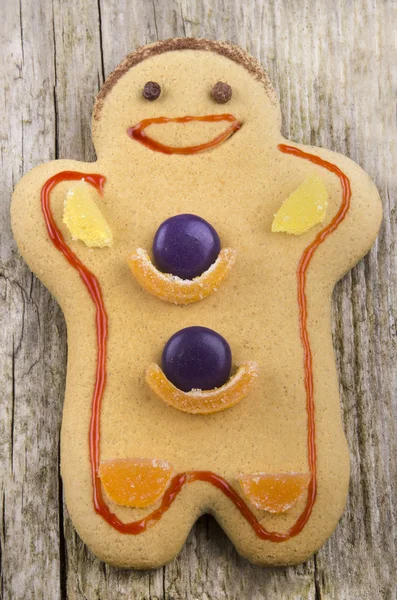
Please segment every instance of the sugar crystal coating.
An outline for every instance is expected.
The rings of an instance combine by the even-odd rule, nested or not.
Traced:
[[[63,221],[69,230],[73,240],[79,240],[85,243],[89,247],[101,247],[111,246],[113,242],[113,236],[110,228],[107,222],[96,203],[96,198],[98,194],[92,186],[84,181],[80,181],[72,185],[67,191],[64,206]]]
[[[131,507],[142,508],[154,504],[162,495],[170,479],[172,472],[172,466],[166,461],[155,459],[127,458],[120,459],[115,458],[102,462],[99,469],[99,474],[103,485],[107,494],[112,501],[119,505]]]
[[[181,305],[185,305],[202,300],[216,291],[229,274],[236,260],[236,251],[230,248],[226,248],[221,250],[217,259],[202,275],[191,280],[184,280],[176,276],[169,274],[160,272],[153,264],[146,250],[139,248],[127,259],[132,273],[141,287],[163,301]]]
[[[307,488],[310,481],[310,475],[306,473],[300,473],[290,472],[288,473],[261,473],[241,475],[237,478],[246,496],[256,508],[277,514],[285,512],[295,505],[302,496]]]
[[[258,376],[258,365],[252,361],[247,361],[242,363],[235,374],[222,387],[206,391],[194,389],[189,392],[184,392],[176,387],[168,380],[159,366],[154,363],[148,366],[146,374],[146,382],[154,393],[169,406],[186,413],[205,415],[223,411],[234,406],[247,397],[254,385]]]

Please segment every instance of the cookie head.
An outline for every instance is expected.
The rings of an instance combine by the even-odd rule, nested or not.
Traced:
[[[241,152],[248,143],[272,144],[272,137],[280,132],[280,112],[274,91],[261,66],[241,49],[225,43],[194,39],[174,39],[156,43],[139,50],[128,56],[107,80],[98,96],[94,112],[93,125],[93,136],[98,155],[123,160],[125,156],[141,157],[146,160],[148,151],[161,155],[174,154],[191,156],[212,152]]]

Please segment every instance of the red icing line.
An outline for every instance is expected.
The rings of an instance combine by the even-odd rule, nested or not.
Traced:
[[[317,156],[303,151],[298,148],[280,143],[278,148],[281,152],[299,157],[307,160],[326,169],[339,177],[342,189],[342,203],[337,213],[327,227],[322,230],[304,251],[300,260],[297,273],[300,333],[304,352],[304,365],[306,400],[308,419],[308,459],[311,477],[308,489],[308,499],[304,510],[296,523],[289,532],[291,537],[301,531],[311,514],[316,497],[317,489],[316,464],[315,423],[313,380],[312,355],[307,328],[306,274],[311,261],[315,252],[328,236],[333,233],[344,219],[350,206],[351,192],[350,182],[347,176],[335,165]]]
[[[307,503],[303,512],[288,532],[284,533],[270,532],[263,527],[245,502],[229,484],[226,480],[214,473],[206,471],[194,471],[174,476],[162,499],[160,506],[144,518],[130,523],[123,523],[108,507],[103,497],[100,479],[98,474],[100,453],[100,411],[106,380],[106,357],[108,328],[106,312],[99,282],[68,246],[56,224],[50,208],[50,193],[57,184],[63,181],[79,180],[83,179],[92,185],[102,194],[105,177],[97,174],[88,174],[71,171],[60,172],[49,179],[44,185],[41,192],[41,204],[48,233],[55,247],[60,250],[71,265],[79,273],[96,308],[97,354],[96,380],[92,402],[92,410],[89,434],[90,459],[93,489],[93,502],[95,510],[108,524],[123,534],[140,534],[159,520],[172,504],[185,484],[197,481],[210,483],[230,499],[255,532],[259,538],[276,542],[286,541],[301,532],[311,513],[316,497],[316,457],[312,359],[307,329],[307,310],[305,290],[306,272],[316,249],[338,226],[346,215],[350,202],[351,193],[349,179],[338,167],[316,156],[302,151],[297,148],[282,144],[278,146],[280,151],[306,159],[325,168],[338,176],[341,182],[343,193],[342,204],[337,214],[326,228],[322,230],[311,244],[305,250],[298,266],[298,297],[300,312],[300,329],[304,352],[304,364],[308,419],[308,451],[309,465],[312,476],[309,486]]]
[[[61,232],[57,226],[50,207],[50,193],[57,184],[64,181],[84,180],[94,186],[102,196],[104,184],[106,180],[104,176],[96,174],[88,174],[72,171],[63,171],[48,179],[41,190],[41,204],[48,233],[51,240],[57,249],[61,251],[73,268],[78,271],[96,308],[97,359],[95,384],[92,402],[92,409],[89,436],[90,458],[94,495],[94,503],[101,498],[101,485],[98,473],[100,450],[100,409],[106,381],[106,358],[108,329],[107,316],[100,286],[96,277],[81,261],[72,251],[66,243]]]
[[[195,154],[219,145],[226,140],[242,126],[232,114],[217,114],[216,115],[200,116],[187,116],[174,118],[162,117],[145,119],[127,130],[129,136],[152,150],[167,154],[173,154],[188,155]],[[176,123],[187,123],[192,121],[205,122],[211,122],[228,121],[232,124],[223,132],[212,140],[203,144],[187,147],[174,147],[165,145],[149,137],[144,130],[151,125],[155,124]]]

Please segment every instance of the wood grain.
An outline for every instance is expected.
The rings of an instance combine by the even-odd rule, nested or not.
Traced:
[[[126,0],[2,0],[0,26],[0,135],[2,176],[0,182],[1,229],[0,306],[0,393],[0,597],[5,600],[160,599],[168,600],[299,599],[373,600],[397,598],[397,396],[396,337],[397,288],[396,176],[397,4],[394,0],[251,0],[154,0],[145,2]],[[10,230],[9,207],[12,188],[21,175],[37,164],[56,157],[92,160],[94,153],[90,137],[90,120],[94,97],[105,78],[127,52],[157,38],[186,35],[228,40],[239,44],[261,60],[279,94],[284,120],[283,133],[295,141],[324,146],[348,155],[365,168],[379,187],[386,215],[378,241],[369,255],[337,285],[334,295],[334,339],[339,370],[343,417],[352,457],[351,489],[347,508],[337,531],[312,560],[296,568],[263,570],[240,558],[217,524],[209,517],[200,518],[179,557],[164,569],[148,572],[118,571],[99,562],[79,540],[64,509],[58,469],[58,442],[66,361],[66,332],[61,310],[19,257]]]

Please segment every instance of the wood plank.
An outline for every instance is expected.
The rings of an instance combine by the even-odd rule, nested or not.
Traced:
[[[155,34],[153,11],[151,3],[132,3],[86,2],[83,14],[79,11],[80,2],[73,0],[69,5],[66,19],[63,3],[59,2],[57,13],[70,33],[79,25],[83,31],[88,29],[89,42],[82,43],[71,36],[68,44],[63,44],[63,37],[60,41],[63,55],[57,54],[60,66],[70,64],[73,55],[79,56],[83,53],[89,56],[88,64],[83,64],[75,74],[66,69],[62,92],[58,86],[59,97],[65,96],[66,89],[77,98],[80,94],[81,82],[85,81],[81,94],[86,100],[85,108],[81,110],[78,117],[86,131],[90,132],[90,122],[93,102],[98,89],[98,81],[107,75],[133,47],[147,43]],[[109,567],[98,560],[87,549],[76,534],[70,521],[66,515],[65,523],[67,590],[69,598],[74,600],[103,598],[110,599],[130,599],[159,598],[163,597],[163,571],[140,572],[124,571]],[[73,133],[69,132],[69,143],[64,141],[60,121],[59,130],[59,138],[61,147],[61,156],[90,160],[93,150],[87,150],[79,132],[80,123],[73,126]],[[64,99],[64,110],[69,111],[69,119],[72,124],[76,119],[73,111]],[[94,55],[98,73],[98,80],[91,76],[96,66],[91,62]],[[77,146],[73,155],[70,149],[70,143]],[[138,27],[141,22],[144,26]]]
[[[337,351],[344,422],[350,446],[352,472],[350,494],[346,511],[336,532],[316,557],[316,579],[321,597],[337,599],[390,597],[397,588],[396,569],[396,511],[394,485],[397,476],[396,465],[389,457],[396,455],[396,421],[390,416],[396,413],[396,366],[393,360],[395,339],[386,323],[395,324],[396,308],[396,255],[387,251],[396,233],[396,221],[386,204],[386,217],[377,244],[371,252],[337,287],[334,294],[334,340]],[[309,104],[304,103],[305,95],[297,94],[290,108],[290,134],[293,139],[328,147],[348,155],[360,164],[374,179],[385,201],[388,194],[385,182],[397,183],[391,167],[397,156],[394,134],[396,125],[391,98],[385,90],[395,89],[397,73],[391,57],[396,54],[393,45],[393,17],[390,4],[363,3],[360,7],[339,1],[324,23],[320,23],[321,39],[311,29],[308,15],[304,19],[308,40],[300,46],[296,38],[290,44],[294,49],[295,68],[290,74],[291,89],[297,89],[300,84],[301,65],[307,63],[307,56],[313,55],[307,80]],[[387,290],[389,285],[394,295],[394,308]],[[323,100],[312,96],[312,89],[323,95]],[[335,65],[333,76],[329,78],[329,65]],[[369,50],[367,46],[370,40],[379,40]],[[297,123],[291,115],[302,115]]]
[[[0,494],[2,505],[0,521],[1,541],[1,594],[5,599],[22,600],[32,597],[57,599],[61,597],[59,514],[58,443],[66,358],[65,329],[59,307],[34,277],[18,254],[10,230],[9,205],[13,186],[23,173],[44,160],[52,159],[55,153],[54,98],[54,77],[51,2],[44,0],[23,5],[7,0],[0,22],[2,46],[0,72],[3,79],[0,89],[2,176],[0,182],[1,214],[1,261],[0,284],[1,288],[0,363],[1,414],[0,427]]]
[[[226,5],[218,0],[131,3],[127,0],[54,1],[53,12],[49,0],[22,0],[22,20],[19,6],[9,0],[0,38],[7,48],[0,58],[6,83],[1,93],[1,131],[3,178],[1,188],[2,220],[0,298],[2,321],[0,331],[2,414],[0,425],[0,458],[5,476],[0,478],[1,586],[3,598],[105,599],[128,598],[216,599],[281,597],[286,599],[311,598],[360,599],[392,598],[396,588],[396,530],[397,504],[393,487],[396,477],[397,370],[395,365],[397,276],[396,225],[396,119],[393,94],[397,84],[395,46],[396,4],[392,0],[322,3],[283,0],[231,1]],[[180,556],[164,569],[148,572],[122,571],[105,566],[92,556],[76,535],[67,515],[60,529],[57,445],[64,379],[66,350],[64,324],[58,307],[18,258],[9,230],[8,205],[13,182],[30,167],[55,155],[88,160],[94,156],[89,133],[92,101],[104,76],[133,48],[153,40],[178,35],[204,36],[237,42],[261,60],[279,92],[284,118],[283,132],[296,141],[322,145],[347,154],[362,165],[376,181],[384,201],[386,217],[377,246],[338,286],[334,295],[334,337],[340,373],[344,420],[352,456],[352,483],[348,507],[338,529],[316,558],[297,568],[264,570],[241,559],[216,523],[207,516],[199,520]],[[42,392],[51,389],[50,397]]]

